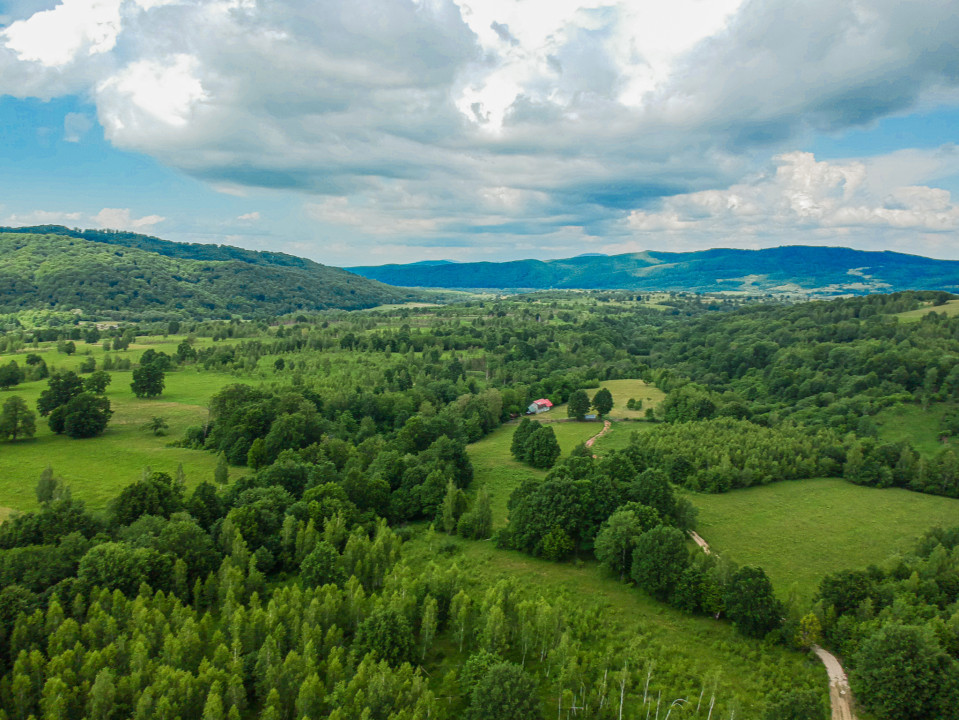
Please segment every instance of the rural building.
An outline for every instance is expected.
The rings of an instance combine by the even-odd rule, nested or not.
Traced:
[[[535,401],[528,406],[528,414],[537,414],[549,411],[554,406],[549,399],[540,399]]]

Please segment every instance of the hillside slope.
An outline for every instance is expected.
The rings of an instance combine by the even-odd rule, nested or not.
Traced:
[[[176,243],[134,234],[97,231],[75,231],[54,227],[0,229],[0,314],[30,309],[69,310],[80,308],[87,315],[120,319],[150,317],[191,317],[272,316],[292,312],[334,308],[355,309],[422,298],[423,293],[389,286],[342,270],[280,253],[263,253],[225,246]]]
[[[391,284],[411,287],[548,289],[555,288],[662,290],[707,292],[730,291],[825,294],[884,292],[913,289],[959,290],[959,261],[948,261],[890,252],[873,252],[831,247],[788,246],[761,250],[716,249],[686,253],[648,252],[610,256],[589,255],[550,261],[528,260],[497,263],[489,262],[430,265],[391,265],[348,268],[359,275]]]

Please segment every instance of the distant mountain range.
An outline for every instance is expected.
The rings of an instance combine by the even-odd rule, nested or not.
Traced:
[[[959,291],[959,261],[937,260],[903,253],[862,251],[837,247],[786,246],[759,250],[714,249],[688,253],[646,252],[610,256],[589,254],[567,259],[461,263],[409,264],[351,267],[351,272],[392,285],[431,288],[512,289],[617,289],[664,291],[777,293],[815,295],[860,294],[915,289]]]
[[[30,309],[61,310],[82,309],[86,315],[124,319],[151,317],[191,317],[274,316],[286,313],[334,308],[357,309],[388,303],[433,299],[429,293],[390,286],[339,269],[282,253],[253,251],[229,246],[172,242],[134,233],[98,230],[72,230],[58,225],[0,229],[0,314]]]

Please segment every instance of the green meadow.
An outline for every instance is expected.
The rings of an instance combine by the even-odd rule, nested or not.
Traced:
[[[880,563],[893,553],[909,550],[919,536],[935,525],[955,525],[959,517],[959,500],[923,494],[895,488],[878,489],[854,485],[839,479],[813,479],[778,483],[714,495],[697,494],[690,497],[699,510],[698,531],[714,551],[742,565],[763,566],[781,596],[795,595],[807,601],[814,596],[821,578],[828,573],[847,568],[860,568]]]

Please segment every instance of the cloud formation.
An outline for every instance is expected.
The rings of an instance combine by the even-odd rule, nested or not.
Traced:
[[[431,244],[473,236],[492,246],[516,246],[523,237],[541,254],[575,242],[627,241],[635,233],[706,231],[696,212],[758,236],[747,218],[763,215],[766,225],[840,234],[861,227],[940,233],[954,230],[951,199],[929,186],[934,167],[899,158],[898,190],[866,197],[857,163],[823,165],[790,152],[809,133],[857,127],[922,103],[954,102],[959,88],[959,15],[937,0],[911,3],[762,0],[681,0],[660,4],[621,0],[310,0],[64,0],[0,29],[0,92],[23,97],[90,96],[107,139],[119,148],[145,153],[233,195],[252,187],[303,193],[306,217],[380,244],[385,236]],[[775,174],[756,179],[773,155],[778,157]],[[83,134],[67,127],[66,140]]]

